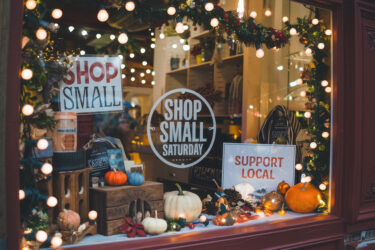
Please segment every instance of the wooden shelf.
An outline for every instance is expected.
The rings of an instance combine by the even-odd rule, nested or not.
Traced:
[[[186,73],[186,72],[188,68],[189,67],[183,67],[173,70],[170,71],[165,74],[181,74]]]
[[[225,57],[222,59],[223,62],[235,60],[241,59],[243,58],[243,54],[238,54],[236,55]]]
[[[197,69],[201,68],[210,67],[214,65],[210,65],[211,61],[207,61],[209,62],[203,62],[199,64],[195,64],[188,67],[188,68],[193,69]]]

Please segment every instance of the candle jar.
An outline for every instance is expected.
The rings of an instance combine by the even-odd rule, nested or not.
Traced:
[[[77,117],[75,112],[56,112],[54,117],[55,123],[55,127],[53,137],[53,152],[75,152],[77,149]]]

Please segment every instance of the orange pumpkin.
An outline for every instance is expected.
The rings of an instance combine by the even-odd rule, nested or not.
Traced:
[[[290,186],[289,184],[284,181],[283,181],[279,183],[277,187],[277,192],[281,194],[281,195],[285,195],[288,190],[289,190]]]
[[[77,213],[71,210],[65,210],[64,208],[64,211],[60,212],[58,216],[57,222],[60,229],[61,230],[76,231],[80,225],[80,215]]]
[[[221,214],[223,215],[217,214],[216,216],[213,220],[213,223],[218,226],[228,226],[233,225],[235,221],[232,217],[228,211],[227,213]]]
[[[105,180],[108,185],[114,186],[118,186],[123,185],[126,183],[127,179],[127,175],[121,171],[114,170],[112,171],[108,171],[105,175]]]
[[[317,208],[320,202],[320,192],[315,187],[315,186],[307,182],[303,183],[299,183],[292,187],[288,190],[285,196],[285,200],[288,206],[292,211],[302,213],[307,213],[311,212]]]

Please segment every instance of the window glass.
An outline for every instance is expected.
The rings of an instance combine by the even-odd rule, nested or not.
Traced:
[[[99,4],[86,1],[42,1],[26,0],[25,4],[21,93],[20,188],[21,224],[24,231],[22,244],[24,248],[54,247],[64,244],[97,244],[131,240],[140,237],[156,237],[218,229],[226,226],[251,225],[329,213],[330,194],[331,104],[332,79],[331,72],[331,11],[290,1],[186,1],[103,1]]]

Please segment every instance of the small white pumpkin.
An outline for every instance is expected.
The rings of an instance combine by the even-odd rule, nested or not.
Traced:
[[[188,191],[182,191],[180,184],[176,184],[178,191],[174,191],[168,192],[164,194],[164,212],[167,219],[174,219],[185,218],[187,222],[191,222],[197,219],[201,213],[202,209],[202,204],[201,200],[198,195]]]
[[[161,219],[157,218],[157,211],[155,211],[155,218],[149,217],[144,218],[142,222],[143,227],[144,225],[145,232],[147,232],[149,234],[160,234],[166,231],[167,229],[167,222],[163,219]]]
[[[255,190],[253,186],[251,184],[247,183],[242,183],[235,185],[234,188],[237,191],[241,194],[243,200],[247,201],[250,198],[249,195],[253,194]]]

